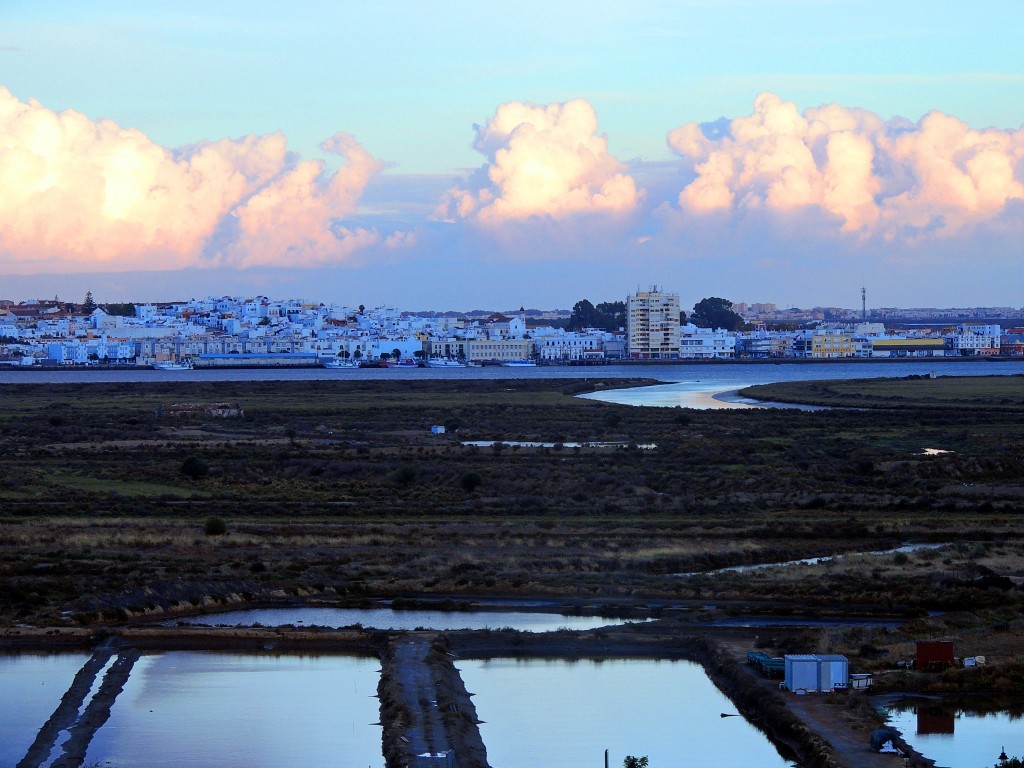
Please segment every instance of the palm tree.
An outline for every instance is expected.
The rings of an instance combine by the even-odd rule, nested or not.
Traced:
[[[638,757],[628,756],[624,759],[623,768],[648,768],[648,757],[646,756]]]

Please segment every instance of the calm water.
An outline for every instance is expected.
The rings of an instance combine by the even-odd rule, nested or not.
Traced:
[[[899,729],[906,741],[925,756],[936,761],[936,765],[948,768],[990,768],[998,763],[997,757],[1004,747],[1008,756],[1024,757],[1024,719],[1002,712],[982,714],[961,709],[946,708],[935,702],[908,702],[894,704],[888,723]]]
[[[789,363],[776,365],[752,364],[685,366],[676,369],[677,375],[670,378],[659,374],[656,378],[677,383],[586,394],[581,397],[619,404],[642,406],[696,408],[700,409],[770,407],[764,403],[735,396],[717,397],[752,385],[789,381],[859,378],[891,378],[926,374],[933,371],[940,376],[980,376],[1024,374],[1024,360],[1001,363],[967,362],[935,363],[922,362],[806,364]],[[814,407],[773,404],[773,407],[788,407],[815,411]],[[691,376],[679,376],[687,373],[695,374]]]
[[[78,671],[88,658],[87,654],[72,653],[53,655],[26,654],[0,655],[0,766],[14,766],[22,759],[40,729],[54,711]]]
[[[740,573],[762,570],[772,568],[784,568],[793,566],[821,564],[843,559],[848,557],[867,556],[872,556],[876,557],[899,553],[910,553],[922,550],[940,549],[949,545],[942,543],[917,543],[904,545],[890,549],[861,552],[853,552],[784,561],[727,567],[701,572],[692,572],[672,574],[679,577],[706,576],[733,572]]]
[[[130,679],[112,708],[110,720],[96,733],[84,763],[121,768],[224,768],[229,765],[248,768],[280,768],[284,766],[341,766],[357,768],[383,765],[380,727],[371,725],[379,720],[379,704],[375,698],[379,666],[378,660],[341,656],[248,655],[198,652],[171,652],[144,656],[135,666]]]
[[[298,607],[233,611],[181,620],[189,624],[241,626],[251,626],[258,624],[269,626],[295,625],[333,627],[343,627],[359,624],[366,628],[389,630],[413,630],[419,628],[440,630],[512,628],[520,631],[545,632],[561,629],[582,630],[625,623],[623,619],[579,616],[565,616],[549,613],[513,612],[460,612],[425,610],[395,610],[390,608],[354,609]]]
[[[724,391],[754,384],[793,380],[891,377],[928,373],[933,370],[943,376],[1023,374],[1024,359],[999,363],[975,362],[883,362],[810,364],[792,363],[769,364],[703,363],[672,365],[613,365],[586,367],[546,366],[527,368],[486,367],[474,368],[312,369],[278,370],[210,370],[176,371],[138,370],[0,371],[0,383],[29,383],[159,381],[229,381],[362,380],[567,379],[650,378],[666,382],[686,382],[715,387],[709,391]]]
[[[720,713],[736,713],[730,701],[713,686],[699,665],[683,661],[625,660],[604,661],[501,660],[457,662],[468,690],[476,694],[474,700],[490,764],[496,768],[521,768],[525,766],[558,766],[562,768],[598,768],[603,765],[604,750],[609,749],[609,766],[621,766],[626,755],[647,756],[654,768],[781,768],[792,764],[781,757],[765,736],[741,717],[720,717]]]

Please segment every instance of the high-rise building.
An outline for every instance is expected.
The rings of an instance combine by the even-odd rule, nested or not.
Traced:
[[[675,359],[679,357],[680,345],[680,305],[679,294],[659,291],[657,286],[652,286],[650,291],[643,292],[639,291],[627,297],[626,308],[627,334],[627,351],[630,359]]]

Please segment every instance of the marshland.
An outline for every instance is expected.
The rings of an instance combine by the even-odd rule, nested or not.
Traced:
[[[744,396],[828,406],[824,411],[639,408],[575,397],[584,393],[655,383],[647,380],[265,381],[4,385],[0,429],[0,633],[6,646],[87,645],[101,635],[168,634],[163,647],[217,646],[216,633],[187,641],[188,627],[156,629],[157,624],[201,613],[273,605],[485,609],[511,605],[530,610],[659,619],[603,630],[606,656],[692,657],[711,668],[755,646],[771,652],[844,652],[855,670],[875,673],[875,691],[1024,693],[1024,645],[1021,616],[1024,575],[1024,380],[1019,376],[919,377],[866,381],[792,382],[744,390]],[[464,656],[595,656],[593,644],[578,646],[571,631],[543,639],[513,630],[458,635],[448,640]],[[902,670],[917,639],[953,638],[959,656],[986,655],[986,667],[930,673]],[[803,739],[803,753],[851,765],[840,748]],[[852,729],[870,733],[874,709],[855,707],[851,692]],[[819,563],[722,572],[723,568],[833,556]],[[351,644],[374,649],[386,640],[375,635]],[[331,630],[304,629],[323,647]],[[753,715],[775,705],[738,702]],[[908,542],[935,546],[892,552]]]

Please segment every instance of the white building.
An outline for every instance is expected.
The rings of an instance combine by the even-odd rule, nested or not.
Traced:
[[[678,293],[668,293],[659,291],[656,286],[652,286],[652,290],[629,295],[626,302],[627,342],[627,353],[631,359],[675,359],[679,357],[680,347],[680,305]]]
[[[680,327],[679,352],[679,358],[696,359],[727,359],[735,357],[736,351],[736,335],[723,329],[716,329],[700,328],[690,323]]]
[[[955,335],[949,339],[955,354],[963,356],[990,355],[996,355],[1000,354],[1001,329],[999,325],[964,324],[957,326]]]

